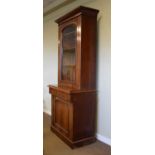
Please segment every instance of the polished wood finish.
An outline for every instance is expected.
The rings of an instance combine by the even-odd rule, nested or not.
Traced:
[[[59,26],[59,32],[58,59],[58,86],[49,85],[49,91],[52,95],[52,115],[51,130],[53,131],[72,148],[83,145],[88,144],[95,141],[96,107],[96,40],[97,16],[98,10],[93,9],[80,6],[76,9],[72,11],[64,16],[56,20]],[[74,25],[76,28],[76,46],[74,47],[67,37],[64,43],[63,39],[63,35],[64,29],[68,34],[66,35],[70,35],[74,32],[69,32],[65,29],[70,26],[70,25]],[[67,64],[68,68],[64,70],[64,64]],[[70,52],[66,50],[71,49]],[[75,58],[73,55],[75,51]],[[74,57],[75,59],[75,65],[74,62]],[[63,57],[65,54],[65,58]],[[73,53],[66,53],[71,52]]]
[[[81,146],[85,144],[88,144],[95,141],[95,128],[96,108],[96,90],[74,90],[61,88],[59,87],[49,86],[50,93],[53,95],[52,100],[53,100],[52,105],[52,116],[53,114],[51,129],[70,146],[73,148],[79,146]]]

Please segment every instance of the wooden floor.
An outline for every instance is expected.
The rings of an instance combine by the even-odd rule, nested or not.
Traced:
[[[43,145],[44,155],[111,155],[111,147],[105,144],[98,141],[92,144],[79,148],[77,148],[73,150],[60,139],[53,133],[51,132],[50,127],[50,117],[46,114],[44,114],[44,118],[43,136]]]

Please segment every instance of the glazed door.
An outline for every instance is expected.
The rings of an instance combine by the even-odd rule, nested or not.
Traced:
[[[60,26],[59,33],[59,38],[60,42],[59,49],[59,84],[61,85],[65,85],[71,87],[76,87],[78,86],[79,74],[79,57],[80,49],[79,45],[80,45],[78,40],[79,40],[81,35],[79,34],[82,32],[79,32],[79,20],[78,18],[71,21]]]
[[[76,82],[75,81],[75,77],[76,71],[75,72],[76,62],[76,34],[77,36],[76,31],[76,25],[74,24],[72,24],[64,28],[63,32],[62,33],[62,64],[61,68],[62,66],[61,75],[61,80],[66,81],[72,83]]]

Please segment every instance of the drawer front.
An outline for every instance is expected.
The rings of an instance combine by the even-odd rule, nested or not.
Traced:
[[[54,125],[58,131],[59,131],[65,135],[65,136],[69,136],[69,137],[71,136],[72,124],[72,106],[69,102],[65,101],[58,97],[54,97],[53,110],[53,114],[54,118],[53,118],[54,120],[53,121]]]
[[[66,93],[63,92],[56,89],[54,89],[50,88],[49,91],[53,96],[56,96],[64,100],[69,101],[70,101],[70,94]]]
[[[64,93],[60,91],[57,92],[57,97],[64,100],[69,101],[70,101],[70,95],[66,93]]]

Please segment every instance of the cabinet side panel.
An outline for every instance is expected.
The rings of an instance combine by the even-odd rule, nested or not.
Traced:
[[[77,140],[90,137],[94,137],[96,125],[96,93],[79,93],[81,94],[77,94],[73,95],[74,112],[72,113],[74,114],[73,119],[73,126],[74,140]]]
[[[82,15],[82,25],[81,48],[81,88],[90,89],[96,89],[96,55],[97,57],[96,50],[96,38],[97,20],[97,16],[93,16]]]

